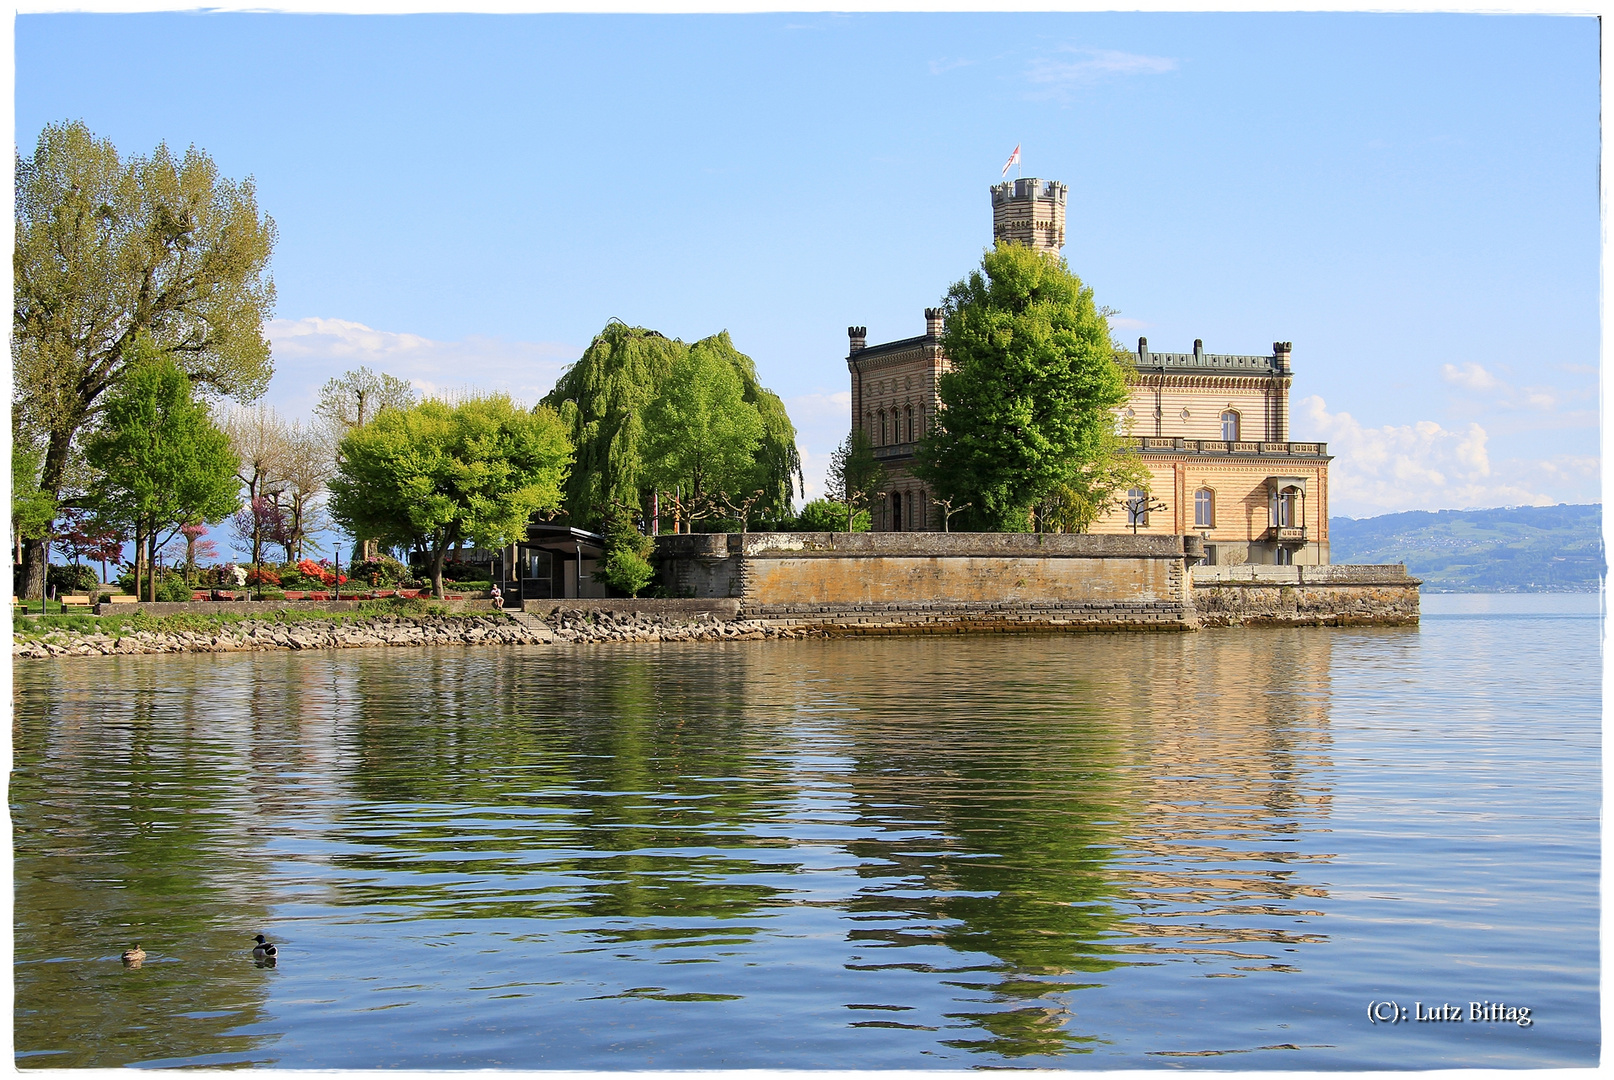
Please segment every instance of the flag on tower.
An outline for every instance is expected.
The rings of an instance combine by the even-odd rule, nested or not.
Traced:
[[[1020,145],[1017,144],[1006,163],[1003,167],[1001,176],[1005,177],[1010,168],[1020,163],[1021,157]]]

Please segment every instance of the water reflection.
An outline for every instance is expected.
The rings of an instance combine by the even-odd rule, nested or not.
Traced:
[[[1205,978],[1281,977],[1304,969],[1306,949],[1329,940],[1319,925],[1330,801],[1330,632],[1296,632],[509,650],[120,658],[18,668],[16,711],[17,1044],[25,1065],[106,1065],[145,1061],[329,1063],[316,1045],[285,1061],[287,1001],[271,1007],[278,970],[255,970],[242,946],[273,919],[291,941],[347,926],[380,943],[474,937],[485,959],[424,982],[397,979],[398,1004],[429,1003],[448,1018],[520,995],[627,1008],[654,1032],[668,1003],[736,1011],[711,1021],[732,1030],[767,1021],[797,989],[748,971],[774,958],[837,964],[833,1008],[815,1038],[907,1056],[929,1046],[1016,1059],[1086,1054],[1108,1038],[1081,1020],[1083,994],[1137,965],[1185,964]],[[327,944],[325,1009],[360,1009],[341,984],[363,978]],[[574,975],[545,979],[471,975],[476,963],[489,972],[529,963]],[[117,952],[140,939],[152,956],[139,972],[120,969]],[[667,974],[624,977],[624,965],[646,963]],[[514,1065],[565,1064],[532,1049]]]

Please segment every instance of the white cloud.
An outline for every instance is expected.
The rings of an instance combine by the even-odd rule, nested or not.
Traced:
[[[1557,409],[1562,399],[1561,391],[1549,386],[1518,386],[1505,381],[1479,364],[1468,361],[1459,367],[1448,363],[1442,365],[1442,376],[1446,381],[1476,394],[1490,397],[1494,404],[1507,408],[1552,411]],[[1573,391],[1569,391],[1569,397],[1579,396]]]
[[[1365,427],[1347,412],[1329,413],[1323,399],[1314,395],[1300,401],[1308,431],[1326,442],[1335,458],[1330,471],[1330,513],[1351,516],[1368,516],[1406,510],[1552,504],[1595,497],[1599,465],[1596,459],[1570,455],[1534,460],[1511,460],[1492,466],[1486,430],[1476,422],[1456,431],[1427,420],[1404,426]]]
[[[551,389],[562,370],[582,353],[580,348],[559,343],[511,341],[474,335],[457,341],[438,341],[411,333],[375,329],[357,322],[332,318],[310,317],[294,320],[276,319],[267,328],[277,373],[268,398],[291,417],[309,413],[325,380],[362,365],[408,380],[424,395],[452,394],[469,390],[503,391],[528,404],[534,403]]]
[[[1107,79],[1133,75],[1161,74],[1177,69],[1176,59],[1079,46],[1063,46],[1058,51],[1076,58],[1036,57],[1029,62],[1027,78],[1044,89],[1037,97],[1064,97],[1077,88],[1091,85]]]

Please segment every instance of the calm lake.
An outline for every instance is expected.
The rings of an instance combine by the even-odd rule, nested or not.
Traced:
[[[1304,1069],[1594,1066],[1599,1058],[1600,625],[1597,596],[1425,597],[1421,627],[1126,634],[123,657],[17,663],[14,688],[15,1041],[19,1065],[637,1069],[1042,1067]],[[254,963],[251,936],[262,931],[280,945],[275,967]],[[118,954],[138,940],[149,957],[126,969]],[[1426,1018],[1448,1004],[1461,1020]]]

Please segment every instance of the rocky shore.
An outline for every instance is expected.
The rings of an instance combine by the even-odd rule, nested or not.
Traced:
[[[14,658],[202,652],[228,652],[283,649],[289,650],[439,645],[520,645],[574,643],[745,640],[810,636],[814,631],[746,620],[724,621],[701,613],[694,617],[559,609],[542,618],[521,613],[460,617],[430,616],[378,616],[338,622],[319,620],[299,621],[241,620],[205,630],[136,631],[116,635],[58,629],[32,639],[13,642]]]

